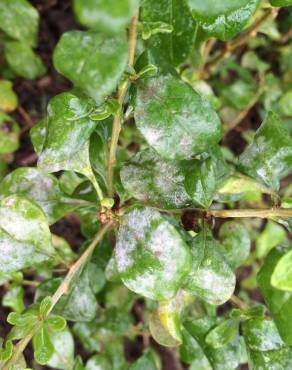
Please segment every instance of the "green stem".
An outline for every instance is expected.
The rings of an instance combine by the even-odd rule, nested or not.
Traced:
[[[109,197],[112,197],[114,192],[113,184],[113,180],[114,170],[116,163],[116,155],[118,143],[119,135],[121,130],[123,110],[123,105],[128,88],[130,84],[128,79],[118,90],[117,98],[120,106],[119,110],[114,118],[113,125],[110,147],[107,171],[107,177],[108,193]],[[134,63],[135,52],[136,48],[137,36],[138,21],[139,17],[139,11],[133,16],[129,31],[128,42],[128,64],[131,68]]]
[[[110,222],[101,228],[85,251],[76,262],[72,265],[60,286],[59,287],[52,297],[52,305],[47,315],[49,315],[52,310],[59,300],[64,294],[68,294],[70,290],[70,284],[87,262],[92,254],[97,244],[101,241],[103,237],[109,229],[114,225]],[[2,370],[8,370],[15,364],[16,364],[24,350],[38,330],[43,322],[38,322],[29,334],[23,338],[15,345],[14,350],[12,356],[4,366]]]

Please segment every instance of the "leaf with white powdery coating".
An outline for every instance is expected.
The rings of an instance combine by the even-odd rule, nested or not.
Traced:
[[[182,284],[183,280],[190,269],[191,265],[191,255],[190,250],[179,230],[175,227],[167,217],[148,207],[135,207],[128,213],[122,217],[115,250],[115,255],[117,264],[117,268],[124,284],[131,290],[148,298],[156,300],[161,300],[168,299],[174,296]]]
[[[105,37],[102,33],[98,33],[93,31],[71,31],[63,34],[55,49],[53,57],[54,65],[58,72],[67,78],[78,88],[97,101],[101,101],[106,96],[114,91],[127,65],[127,46],[126,35],[123,33],[113,37]]]
[[[66,214],[78,207],[78,200],[73,199],[68,197],[61,191],[58,179],[53,176],[42,171],[36,168],[23,167],[17,169],[6,176],[0,184],[0,198],[10,195],[17,194],[27,198],[39,205],[47,216],[50,223],[51,224],[55,222]]]
[[[137,127],[149,144],[158,152],[160,156],[166,159],[174,159],[178,160],[189,159],[193,156],[208,150],[213,145],[217,144],[221,137],[221,128],[220,121],[216,113],[206,101],[187,84],[172,74],[167,74],[141,81],[138,82],[135,115],[135,119]]]
[[[239,169],[249,176],[262,183],[275,191],[279,191],[280,180],[292,172],[292,139],[288,131],[277,115],[271,112],[266,117],[260,128],[257,130],[253,141],[241,155],[239,158]]]
[[[220,250],[220,249],[209,228],[204,225],[203,228],[197,236],[192,240],[193,265],[191,271],[188,275],[185,286],[185,289],[189,292],[196,295],[211,304],[218,305],[222,304],[228,300],[232,295],[234,291],[236,281],[235,276]]]
[[[12,38],[18,40],[23,41],[31,46],[35,46],[39,24],[39,15],[36,9],[31,5],[29,1],[25,0],[14,0],[13,2],[10,0],[1,0],[0,5],[0,28]]]
[[[285,260],[289,259],[290,252],[285,248],[279,246],[272,249],[266,258],[262,267],[257,276],[258,285],[262,293],[267,306],[269,308],[279,332],[282,338],[288,345],[292,345],[292,294],[291,292],[278,289],[277,275],[275,273],[276,270],[278,275],[282,273],[281,265],[285,264]],[[289,281],[289,272],[286,276],[288,280],[285,282]],[[283,275],[280,277],[283,279]],[[281,281],[282,284],[284,280]]]
[[[46,260],[54,255],[54,250],[51,243],[51,236],[48,224],[47,218],[38,206],[26,199],[14,195],[9,197],[5,198],[0,201],[0,268],[1,272],[7,272],[14,271],[35,265]]]
[[[187,0],[190,8],[194,17],[208,37],[215,37],[223,41],[225,41],[233,37],[243,29],[257,8],[259,0],[226,0],[222,1],[214,0]]]
[[[116,33],[123,30],[128,25],[135,10],[138,6],[140,0],[119,0],[118,2],[115,0],[74,0],[74,11],[78,20],[82,25],[95,30],[99,30],[110,33]]]
[[[121,170],[120,175],[122,183],[124,187],[130,195],[137,199],[159,207],[168,208],[183,208],[192,204],[192,202],[185,190],[184,185],[185,178],[183,173],[181,164],[178,162],[166,160],[162,158],[152,149],[146,149],[138,153],[125,163]]]

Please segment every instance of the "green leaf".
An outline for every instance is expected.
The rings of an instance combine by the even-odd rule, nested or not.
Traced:
[[[210,157],[203,160],[198,160],[188,161],[184,166],[185,188],[187,193],[194,203],[200,207],[208,209],[212,202],[216,192],[217,188],[216,167],[216,162]]]
[[[292,291],[292,274],[291,276],[292,271],[291,266],[292,268],[292,255],[291,251],[287,252],[283,257],[281,257],[276,266],[271,278],[271,284],[276,288],[286,291]]]
[[[238,222],[233,221],[229,221],[224,223],[220,230],[219,235],[223,253],[225,257],[232,269],[236,269],[245,262],[249,255],[251,247],[251,240],[247,228],[242,224]]]
[[[23,301],[24,292],[22,286],[12,286],[9,290],[4,296],[2,300],[2,303],[3,307],[11,307],[14,311],[18,312],[22,312],[25,309]]]
[[[232,339],[231,341],[219,348],[213,348],[206,343],[205,338],[208,333],[218,323],[218,319],[215,317],[210,317],[206,316],[197,319],[189,316],[185,318],[184,325],[186,330],[183,331],[184,335],[184,342],[181,351],[182,359],[191,365],[190,369],[195,370],[237,370],[240,364],[245,362],[245,347],[241,337],[237,336]]]
[[[13,344],[11,340],[8,340],[5,345],[5,348],[1,348],[0,351],[0,364],[2,361],[4,362],[8,361],[11,357],[13,353]]]
[[[41,365],[45,365],[48,363],[54,352],[54,347],[51,341],[49,332],[47,330],[45,326],[42,326],[37,332],[34,336],[33,339],[34,357],[37,362]]]
[[[55,96],[50,102],[48,109],[48,119],[46,133],[46,140],[39,157],[38,166],[46,172],[56,172],[62,170],[72,170],[83,174],[90,179],[99,192],[98,186],[90,165],[89,152],[89,138],[95,127],[96,123],[89,117],[95,106],[93,99],[78,96],[72,92],[67,92]]]
[[[237,334],[238,336],[239,329],[239,325],[240,321],[239,318],[229,318],[231,319],[227,319],[222,322],[208,333],[205,340],[207,344],[214,348],[220,348],[231,341]]]
[[[7,80],[0,80],[0,111],[9,112],[14,111],[16,108],[18,104],[18,100],[17,96],[13,90],[13,86],[11,81]]]
[[[78,207],[79,205],[83,205],[82,201],[75,200],[66,196],[60,189],[59,181],[55,177],[35,168],[21,167],[10,173],[4,178],[0,184],[0,191],[1,197],[12,195],[16,193],[31,200],[39,205],[47,216],[49,220],[50,224],[52,224],[61,218],[66,214]]]
[[[47,295],[40,303],[40,307],[39,312],[41,317],[45,318],[48,314],[51,309],[53,303],[52,302],[52,297],[48,296]]]
[[[279,108],[282,114],[286,115],[287,116],[292,116],[292,102],[291,104],[292,98],[292,90],[291,90],[287,92],[281,97],[281,98],[279,102]],[[292,6],[292,1],[291,4]]]
[[[292,5],[292,1],[290,0],[269,0],[272,6],[279,7],[290,6]]]
[[[8,41],[10,42],[5,42],[5,46],[4,50],[7,61],[12,69],[16,74],[29,80],[35,79],[45,74],[46,68],[38,55],[34,53],[33,49],[25,43],[17,41]]]
[[[55,306],[53,312],[64,317],[66,320],[86,322],[91,320],[96,316],[97,308],[97,301],[95,296],[96,288],[95,280],[97,275],[98,268],[90,262],[72,283],[70,293],[62,297]],[[45,295],[53,295],[62,281],[60,278],[54,278],[43,283],[39,286],[36,292],[35,300],[40,301]]]
[[[40,208],[26,199],[15,195],[5,198],[0,201],[0,266],[1,272],[5,272],[14,271],[35,265],[46,260],[54,255],[54,250],[51,241],[51,236],[46,217],[43,213]]]
[[[130,365],[129,370],[158,370],[158,367],[157,367],[151,351],[148,350],[148,351],[144,353],[141,357],[132,364]]]
[[[16,312],[12,312],[8,315],[7,319],[7,323],[8,322],[12,325],[19,327],[31,326],[35,324],[36,323],[38,319],[38,315],[32,312],[28,312],[20,313]]]
[[[159,300],[169,299],[174,296],[180,287],[184,278],[189,271],[191,266],[191,256],[189,248],[183,238],[182,233],[171,223],[172,221],[158,212],[150,208],[135,207],[122,218],[116,245],[115,252],[117,267],[123,282],[129,289],[148,298]]]
[[[147,41],[146,45],[157,64],[163,64],[170,63],[175,66],[179,65],[188,58],[194,46],[194,43],[196,31],[196,25],[188,8],[185,0],[162,0],[158,1],[154,0],[146,0],[142,2],[141,15],[141,19],[143,22],[143,28],[149,25],[151,38]],[[155,34],[151,31],[153,24],[162,23],[167,24],[169,30],[170,26],[173,32],[163,33],[160,32]]]
[[[259,2],[258,0],[226,0],[223,2],[215,0],[207,0],[203,2],[200,0],[187,0],[190,8],[194,17],[208,37],[215,37],[223,41],[230,39],[240,32],[245,26],[255,11]]]
[[[258,258],[262,258],[266,256],[270,251],[272,248],[287,241],[287,236],[284,228],[276,223],[276,222],[269,220],[268,221],[263,231],[257,236],[256,241],[256,255]]]
[[[217,243],[208,227],[204,225],[200,233],[193,239],[192,243],[193,265],[186,282],[185,289],[191,293],[196,295],[211,304],[218,305],[222,304],[230,298],[235,288],[235,276],[230,267],[223,256]]]
[[[177,295],[173,299],[166,301],[159,302],[157,309],[153,312],[150,318],[149,325],[150,332],[152,337],[160,344],[164,346],[171,347],[179,346],[182,342],[181,326],[180,315],[183,308],[190,300],[189,294],[183,291],[179,291]]]
[[[65,329],[66,325],[66,321],[62,316],[56,315],[51,315],[47,318],[46,322],[50,330],[54,331],[55,332],[63,331]]]
[[[272,320],[266,320],[258,318],[254,318],[243,323],[243,335],[248,349],[249,367],[255,370],[268,370],[273,369],[278,370],[291,368],[292,364],[292,352],[291,348],[287,347],[281,339],[274,323]]]
[[[17,123],[8,115],[2,112],[0,112],[0,154],[12,153],[12,152],[16,151],[19,147],[19,137],[20,129]]]
[[[221,90],[221,95],[226,101],[228,105],[234,108],[239,111],[244,109],[250,102],[254,98],[255,94],[255,88],[253,84],[249,82],[245,82],[244,80],[237,80],[230,84],[229,84]]]
[[[128,193],[136,199],[164,208],[183,208],[188,206],[192,203],[184,187],[184,180],[185,180],[181,164],[178,162],[166,160],[159,157],[153,149],[147,149],[138,153],[127,162],[123,166],[120,173],[122,184]]]
[[[71,332],[67,329],[61,331],[50,333],[50,339],[52,343],[54,350],[47,364],[49,366],[56,369],[62,369],[66,370],[68,369],[72,369],[74,361],[74,341]]]
[[[108,1],[104,0],[74,0],[74,11],[78,20],[82,25],[95,30],[99,30],[111,33],[116,33],[121,31],[128,25],[135,10],[138,6],[140,0],[119,0],[119,2],[112,0]]]
[[[283,340],[290,345],[292,344],[292,321],[291,317],[292,309],[292,294],[278,289],[271,284],[271,275],[274,283],[274,275],[273,273],[278,263],[286,255],[287,249],[281,247],[277,247],[272,249],[266,258],[264,264],[259,272],[257,276],[258,285],[262,293],[266,303],[272,315],[276,325]]]
[[[39,15],[36,9],[31,5],[29,1],[25,0],[15,0],[12,2],[9,0],[1,0],[0,7],[0,28],[12,38],[23,41],[32,46],[35,46],[36,42],[37,35],[39,23]]]
[[[139,81],[137,94],[135,114],[135,120],[138,128],[149,144],[158,152],[160,156],[166,159],[189,159],[193,156],[207,150],[213,145],[217,144],[221,137],[221,133],[220,120],[207,101],[203,99],[188,85],[174,75],[169,74]]]
[[[106,355],[100,354],[96,354],[98,355],[95,355],[88,360],[85,367],[86,370],[112,370],[112,366],[109,360]]]
[[[276,114],[270,112],[256,133],[252,143],[239,158],[239,169],[246,174],[267,186],[275,191],[279,190],[280,179],[288,175],[292,170],[292,139],[282,123]]]
[[[124,32],[114,37],[105,37],[102,33],[92,32],[71,31],[63,34],[55,49],[53,57],[54,65],[58,72],[70,80],[75,86],[83,91],[97,101],[101,101],[106,96],[114,91],[125,69],[127,62],[127,44]]]

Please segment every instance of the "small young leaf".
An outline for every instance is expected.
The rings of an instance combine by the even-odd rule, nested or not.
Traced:
[[[49,329],[55,332],[63,331],[65,329],[66,325],[66,321],[62,316],[56,315],[50,315],[46,320],[46,324],[48,325]]]
[[[0,7],[0,28],[12,38],[23,41],[31,46],[35,46],[36,42],[37,35],[39,23],[39,15],[36,9],[32,6],[28,0],[14,0],[13,3],[9,0],[1,0]]]
[[[290,0],[269,0],[272,6],[279,7],[291,6],[292,5],[292,1]]]
[[[207,226],[204,226],[201,232],[194,238],[192,242],[193,264],[192,269],[187,278],[185,288],[189,292],[194,294],[211,304],[218,305],[222,304],[230,298],[235,288],[235,276],[219,249],[220,248],[211,233]]]
[[[112,37],[105,37],[102,33],[92,32],[71,31],[63,34],[54,52],[53,58],[55,67],[59,73],[66,77],[74,83],[75,87],[79,88],[94,99],[99,102],[107,95],[114,91],[125,69],[127,61],[127,44],[125,36],[123,32],[116,36]]]
[[[243,224],[233,221],[229,221],[224,223],[220,230],[219,235],[224,256],[232,269],[238,268],[241,264],[245,262],[249,255],[251,247],[251,242],[248,230],[246,228]]]
[[[50,310],[52,306],[52,298],[50,296],[46,296],[40,303],[40,305],[39,312],[41,317],[45,318]]]
[[[193,156],[207,150],[213,145],[217,144],[221,137],[221,132],[220,121],[216,113],[207,102],[188,85],[172,74],[168,74],[139,81],[137,95],[135,113],[135,119],[137,127],[150,145],[165,159],[176,159],[178,160],[189,159]]]
[[[160,300],[168,299],[174,296],[180,287],[184,278],[189,271],[191,266],[191,254],[188,246],[184,240],[180,231],[167,218],[151,208],[135,207],[122,218],[116,245],[115,252],[117,267],[123,282],[127,287],[135,292],[151,299]]]
[[[0,348],[0,364],[2,361],[4,362],[8,361],[11,357],[13,353],[13,344],[11,340],[8,340],[5,345],[5,348]]]
[[[50,336],[45,326],[42,326],[37,332],[34,336],[33,339],[34,357],[37,362],[41,365],[45,365],[48,363],[54,352],[54,347],[51,341]]]
[[[45,74],[46,68],[43,63],[41,59],[33,50],[30,46],[25,43],[17,41],[8,41],[10,42],[5,42],[5,46],[4,50],[5,56],[10,66],[15,73],[20,76],[30,80],[37,78]]]
[[[207,0],[203,2],[200,0],[187,0],[194,17],[208,37],[216,37],[223,41],[225,41],[233,37],[242,30],[255,11],[260,0],[227,0],[218,2],[217,0]]]
[[[282,123],[276,114],[270,112],[260,127],[255,134],[253,142],[244,152],[239,158],[239,169],[256,180],[264,184],[276,192],[279,189],[280,179],[292,172],[292,139]]]
[[[99,30],[110,33],[116,33],[122,31],[126,28],[131,19],[135,10],[138,6],[140,0],[120,0],[117,2],[114,0],[106,1],[108,0],[74,0],[74,10],[77,18],[82,25],[95,30]]]
[[[22,314],[17,312],[12,312],[8,315],[7,320],[11,325],[13,325],[19,327],[30,326],[36,323],[38,319],[38,316],[32,313],[28,312],[26,314],[26,312]]]

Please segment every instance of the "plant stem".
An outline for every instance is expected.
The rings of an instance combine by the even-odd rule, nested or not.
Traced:
[[[249,308],[248,304],[247,304],[238,297],[234,295],[232,295],[232,297],[230,299],[231,302],[238,307],[243,311],[245,311],[249,309]]]
[[[288,219],[286,218],[292,217],[292,209],[276,208],[272,208],[268,209],[249,209],[227,210],[210,210],[206,211],[206,213],[207,217],[211,216],[219,218],[264,218],[262,219],[269,218],[278,217]]]
[[[114,192],[113,185],[113,180],[114,170],[116,163],[116,155],[118,143],[119,135],[121,130],[123,110],[123,106],[124,100],[130,83],[128,79],[119,89],[117,94],[117,98],[120,106],[119,110],[114,118],[113,125],[110,147],[107,171],[107,177],[108,193],[109,197],[112,197]],[[128,65],[132,67],[134,63],[135,52],[137,39],[137,30],[138,26],[139,12],[138,12],[133,16],[129,31],[128,38]]]
[[[70,289],[70,284],[87,262],[88,261],[96,246],[102,239],[108,230],[112,227],[113,223],[111,221],[102,228],[101,228],[85,251],[80,257],[71,267],[68,272],[63,281],[52,297],[52,305],[47,314],[48,316],[52,310],[59,300],[64,294],[68,294]],[[22,339],[15,345],[13,355],[4,366],[2,370],[8,370],[16,363],[28,344],[42,324],[42,322],[38,322],[30,333]]]
[[[207,64],[204,73],[204,77],[205,79],[209,78],[210,74],[216,69],[217,65],[225,59],[235,50],[239,47],[246,43],[250,38],[256,36],[259,29],[262,25],[264,23],[268,20],[272,19],[276,17],[278,13],[278,8],[269,8],[262,17],[261,17],[250,27],[237,38],[225,44],[225,48]]]

